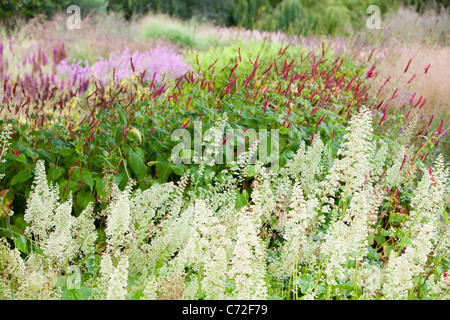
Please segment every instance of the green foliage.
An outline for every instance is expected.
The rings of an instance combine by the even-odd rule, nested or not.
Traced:
[[[109,1],[107,0],[73,0],[69,3],[72,5],[76,5],[80,7],[82,17],[86,15],[87,14],[106,14],[109,3]]]
[[[5,1],[1,2],[0,19],[7,24],[14,24],[12,18],[21,17],[26,20],[40,14],[50,17],[58,10],[64,10],[71,4],[80,6],[83,15],[90,13],[98,13],[102,14],[113,11],[121,13],[129,20],[135,13],[141,15],[149,12],[166,14],[184,20],[210,21],[217,25],[236,26],[241,26],[247,29],[258,29],[271,31],[282,30],[297,34],[306,34],[314,33],[334,34],[362,28],[365,24],[367,16],[366,10],[369,5],[379,5],[382,14],[399,7],[400,2],[396,1],[389,3],[380,0],[372,1],[367,0],[361,1],[350,0],[340,1],[329,0],[321,1],[287,0],[202,0],[198,1],[186,0],[158,0],[154,1],[144,0],[97,0],[93,1],[77,0],[70,2],[66,0],[51,1],[47,0],[28,0],[23,4],[19,6],[19,1]],[[186,41],[181,33],[175,35],[172,30],[167,33],[172,34],[168,39],[182,37],[181,42]],[[175,39],[177,43],[181,39]]]
[[[55,1],[47,0],[15,0],[11,1],[7,0],[2,0],[0,3],[0,22],[10,28],[14,27],[16,23],[16,19],[23,19],[27,20],[34,17],[38,15],[44,15],[48,18],[51,17],[56,10],[65,10],[70,3],[70,1],[66,0],[53,0]]]

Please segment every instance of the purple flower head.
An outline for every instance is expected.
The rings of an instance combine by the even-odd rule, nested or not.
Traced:
[[[155,74],[155,81],[160,82],[164,79],[173,79],[183,74],[187,71],[191,70],[190,66],[184,62],[182,56],[165,47],[159,46],[143,53],[135,52],[131,54],[128,48],[121,52],[111,53],[108,59],[103,58],[92,66],[93,75],[102,82],[108,82],[112,80],[112,73],[114,69],[115,78],[121,80],[132,76],[135,74],[145,72],[144,80],[151,81]],[[133,65],[129,62],[132,61]]]

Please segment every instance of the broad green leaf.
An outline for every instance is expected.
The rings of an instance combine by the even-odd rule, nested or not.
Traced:
[[[242,193],[239,193],[239,191],[237,191],[236,196],[236,201],[235,206],[236,210],[238,210],[245,206],[248,202],[249,200],[249,196],[248,191],[244,189],[243,191],[242,189]]]
[[[145,164],[145,158],[143,152],[140,148],[136,147],[133,149],[135,150],[131,149],[129,150],[129,154],[128,161],[132,170],[136,175],[138,179],[143,179],[147,172],[147,167]]]
[[[48,171],[47,176],[48,177],[50,181],[55,181],[65,172],[65,168],[61,167],[57,167],[53,165],[50,165],[50,167]]]
[[[24,169],[20,171],[12,178],[10,186],[16,185],[15,184],[20,182],[24,182],[30,179],[33,176],[26,170]]]
[[[19,234],[14,234],[14,243],[16,248],[22,252],[27,253],[27,241],[25,237],[23,235]]]
[[[178,176],[183,176],[185,172],[185,169],[183,164],[180,164],[176,165],[172,164],[171,167],[171,168],[175,174],[180,175]]]
[[[81,213],[86,207],[90,202],[91,202],[95,203],[95,199],[90,192],[89,192],[82,191],[77,193],[76,203],[74,205],[75,210],[77,213]]]

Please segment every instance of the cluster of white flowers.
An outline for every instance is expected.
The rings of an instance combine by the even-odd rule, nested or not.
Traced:
[[[403,146],[400,151],[397,155],[395,159],[393,164],[386,172],[385,184],[391,189],[399,186],[406,178],[404,174],[403,174],[409,166],[408,156],[407,151],[407,147]]]
[[[336,284],[336,279],[345,280],[347,276],[346,269],[348,261],[360,262],[367,253],[367,240],[369,233],[369,227],[376,217],[375,207],[371,193],[367,190],[362,190],[354,194],[349,207],[341,219],[337,219],[331,223],[329,232],[326,235],[320,251],[327,257],[325,272],[328,278],[328,282],[332,284]]]
[[[285,231],[283,236],[286,241],[283,251],[283,255],[282,260],[283,264],[280,270],[288,273],[297,272],[297,267],[300,263],[304,263],[311,259],[312,252],[307,249],[312,248],[313,243],[312,239],[317,225],[323,222],[323,216],[319,216],[317,209],[319,203],[318,199],[314,198],[306,200],[303,194],[302,187],[298,179],[293,186],[292,195],[290,206],[290,210],[286,222]]]
[[[8,148],[11,144],[10,140],[11,140],[12,125],[8,123],[3,129],[0,135],[0,149],[1,147],[0,156],[0,163],[4,163],[7,159],[3,159],[8,150]],[[0,174],[0,181],[4,176],[4,174]]]
[[[0,269],[4,271],[2,271],[3,275],[0,279],[0,299],[10,299],[13,297],[12,292],[19,287],[21,282],[25,275],[25,269],[26,267],[24,262],[20,255],[20,252],[16,249],[11,250],[10,247],[5,238],[0,238]]]
[[[76,219],[72,214],[72,195],[70,194],[67,201],[56,208],[55,213],[52,219],[53,228],[54,230],[50,233],[48,238],[45,242],[43,248],[45,256],[57,262],[57,265],[62,266],[66,265],[72,259],[76,252],[76,243],[73,235],[73,231]]]
[[[44,162],[42,160],[38,160],[36,164],[36,175],[33,188],[30,193],[24,217],[24,220],[31,225],[25,229],[25,234],[29,236],[34,235],[38,242],[47,240],[49,235],[54,225],[54,212],[56,208],[59,197],[58,194],[58,190],[56,186],[49,186],[46,175]]]
[[[320,162],[322,155],[324,146],[320,136],[316,136],[310,148],[306,152],[305,146],[305,142],[302,140],[301,144],[293,159],[282,169],[287,170],[287,175],[294,179],[300,176],[304,190],[309,196],[317,187],[317,181],[316,176],[321,173],[322,168],[321,167]],[[280,174],[284,176],[284,173]]]
[[[132,224],[131,211],[130,207],[131,203],[130,197],[132,190],[132,185],[130,182],[126,187],[124,191],[115,196],[113,200],[110,204],[107,217],[105,233],[108,238],[108,249],[116,253],[130,241]]]
[[[75,258],[76,254],[80,252],[86,255],[93,253],[94,247],[94,243],[97,237],[92,212],[93,208],[91,203],[77,218],[72,215],[72,194],[70,193],[66,201],[58,205],[59,198],[57,188],[48,185],[44,163],[42,160],[38,160],[36,167],[36,175],[33,188],[28,199],[25,214],[23,219],[31,224],[24,230],[27,236],[33,237],[36,242],[43,250],[45,256],[50,264],[55,263],[59,266],[65,266]]]
[[[347,128],[347,132],[343,137],[345,141],[337,153],[337,156],[342,156],[342,159],[335,159],[325,181],[321,182],[321,186],[326,188],[325,191],[333,197],[340,187],[340,183],[344,183],[343,188],[342,196],[346,201],[346,198],[362,187],[373,169],[372,157],[373,151],[373,146],[371,142],[372,126],[372,116],[370,110],[363,106],[359,112],[352,117]]]
[[[131,203],[131,212],[130,213],[134,223],[137,225],[136,234],[139,243],[146,243],[156,231],[153,221],[155,218],[159,218],[168,210],[167,206],[175,196],[176,189],[173,183],[167,183],[162,185],[158,184],[154,185],[150,188],[144,191],[138,189],[134,194]]]
[[[375,155],[374,157],[373,166],[373,177],[372,177],[375,182],[379,182],[378,181],[383,172],[383,168],[386,161],[387,156],[388,152],[388,144],[384,143],[378,150]]]
[[[239,224],[237,231],[237,241],[235,246],[231,263],[231,268],[228,274],[234,280],[236,288],[235,291],[235,298],[241,300],[267,299],[267,287],[264,280],[265,270],[265,263],[264,246],[261,240],[258,236],[252,217],[253,213],[247,210],[248,208],[245,207],[240,211]]]
[[[437,174],[433,174],[431,169],[425,172],[415,193],[409,219],[403,228],[411,241],[412,242],[403,249],[404,253],[400,255],[399,252],[391,251],[388,264],[386,270],[386,283],[384,287],[386,298],[391,299],[403,299],[408,297],[409,291],[413,288],[414,284],[413,277],[418,276],[423,272],[429,256],[433,247],[436,243],[439,235],[439,220],[441,216],[444,203],[447,199],[444,196],[449,187],[448,170],[444,171],[443,164],[443,159],[440,155],[435,166]],[[443,232],[449,232],[445,228]]]
[[[77,234],[74,235],[76,248],[77,247],[85,257],[88,257],[95,253],[96,248],[94,246],[97,239],[98,235],[96,231],[94,222],[95,218],[93,211],[93,204],[89,203],[79,216],[76,219],[73,225],[73,233]]]
[[[115,257],[105,252],[102,257],[100,267],[101,265],[99,283],[94,293],[94,297],[98,299],[117,300],[124,300],[127,293],[128,281],[128,271],[129,263],[128,256],[124,254],[119,254]]]
[[[157,292],[156,294],[157,287],[157,283],[156,276],[152,275],[146,279],[144,287],[143,295],[141,298],[141,300],[156,300],[157,298]]]
[[[203,155],[200,155],[200,165],[198,171],[200,176],[204,173],[205,165],[213,166],[215,162],[215,157],[222,155],[221,148],[223,140],[223,136],[225,127],[228,119],[227,113],[225,111],[222,116],[218,119],[215,125],[208,130],[206,135],[203,138],[206,146]],[[193,161],[197,161],[198,156]]]

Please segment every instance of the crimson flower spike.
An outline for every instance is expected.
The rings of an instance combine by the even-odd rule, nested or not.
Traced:
[[[185,129],[190,122],[190,119],[188,119],[186,123],[182,125],[182,129]]]
[[[402,162],[401,166],[399,170],[400,171],[401,171],[406,161],[407,155],[405,154],[403,159]]]
[[[379,122],[379,125],[382,125],[382,122],[385,120],[387,112],[384,112],[383,116],[382,117]]]
[[[405,118],[405,120],[407,120],[410,114],[411,110],[410,109]]]
[[[436,131],[437,136],[438,135],[442,132],[443,122],[445,120],[441,120],[438,128]]]
[[[410,84],[416,76],[416,74],[414,74],[409,80],[407,83],[408,84]]]
[[[133,64],[132,57],[130,57],[131,67],[134,74],[135,72],[135,68]]]
[[[430,127],[432,122],[434,118],[434,113],[431,117],[431,118],[427,126],[428,129]]]
[[[414,106],[413,108],[416,108],[418,106],[422,99],[422,97],[421,95],[418,101]]]
[[[325,116],[326,115],[322,115],[322,116],[318,122],[317,121],[316,128],[320,125],[323,120]]]
[[[398,88],[396,88],[392,96],[389,100],[391,100],[397,97],[398,95],[397,96]]]
[[[410,59],[404,71],[404,73],[406,73],[409,67],[412,60],[413,59]]]
[[[371,62],[370,61],[375,49],[372,49],[371,53],[370,54],[367,62]]]
[[[412,105],[412,103],[415,97],[416,93],[415,91],[414,93],[410,100],[410,105]]]
[[[427,99],[425,98],[419,107],[420,110],[424,105]]]
[[[428,64],[428,65],[425,69],[425,73],[426,75],[430,67],[430,64]]]

